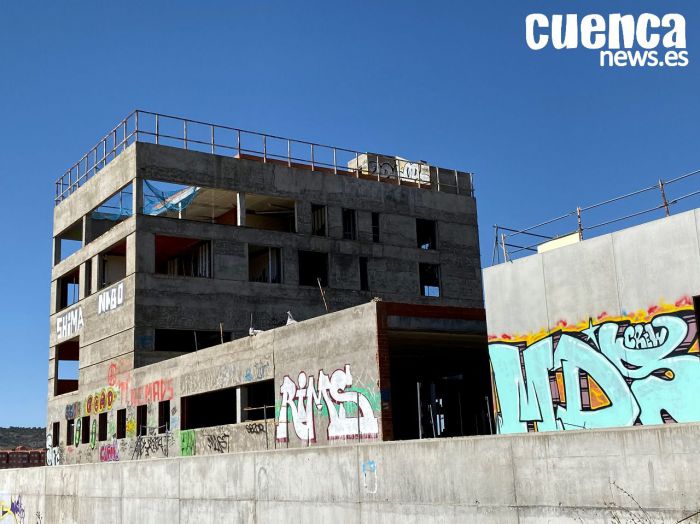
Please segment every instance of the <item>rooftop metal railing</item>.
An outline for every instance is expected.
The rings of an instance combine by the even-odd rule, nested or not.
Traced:
[[[473,177],[472,173],[432,166],[422,161],[414,161],[299,140],[141,110],[135,110],[119,123],[62,176],[56,182],[55,205],[60,204],[134,142],[147,142],[222,155],[251,159],[318,171],[362,177],[370,177],[402,185],[413,185],[423,189],[437,185],[437,190],[473,196]]]
[[[700,194],[700,190],[693,190],[675,197],[669,198],[667,191],[669,187],[700,174],[700,170],[696,170],[665,181],[660,179],[654,184],[626,194],[615,197],[584,207],[579,207],[567,213],[523,229],[515,229],[502,226],[494,225],[494,245],[492,257],[492,264],[510,261],[515,257],[537,252],[539,246],[553,240],[560,239],[572,235],[578,235],[578,240],[583,240],[585,231],[600,231],[605,227],[662,210],[665,216],[670,216],[672,208],[687,199]],[[584,225],[587,215],[593,211],[608,205],[619,203],[635,197],[649,194],[651,192],[658,193],[651,207],[645,207],[620,216],[608,216],[601,220],[594,220],[593,225]],[[575,229],[566,229],[563,234],[553,235],[543,234],[542,228],[553,225],[557,227],[567,221],[576,221]]]

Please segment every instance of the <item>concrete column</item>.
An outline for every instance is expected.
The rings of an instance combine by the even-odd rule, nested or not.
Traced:
[[[91,289],[93,293],[99,289],[101,268],[100,267],[100,255],[95,255],[97,256],[92,257],[91,261],[92,265],[92,273],[91,278],[92,282],[91,285]]]
[[[92,220],[89,215],[82,216],[82,247],[83,247],[92,240]]]
[[[297,233],[306,234],[311,234],[312,230],[312,207],[310,202],[301,201],[297,200],[295,203],[295,228]]]
[[[240,387],[236,388],[236,418],[237,424],[247,420],[247,412],[242,411],[244,407],[247,403],[247,389]]]
[[[79,266],[79,300],[86,298],[87,280],[87,265],[91,263],[91,260],[87,260],[87,261]]]
[[[143,180],[139,178],[135,178],[132,182],[132,212],[134,215],[142,213],[143,209],[144,200],[143,191]]]
[[[133,233],[128,235],[126,239],[126,276],[136,272],[138,259],[137,258],[137,233]]]
[[[53,280],[51,283],[50,301],[51,305],[50,312],[52,314],[56,313],[58,309],[58,280]],[[53,325],[52,328],[53,330]]]
[[[299,277],[298,258],[298,253],[297,249],[289,247],[283,247],[281,255],[282,261],[283,283],[288,284],[297,285]]]
[[[53,263],[54,265],[58,264],[59,261],[60,263],[61,255],[61,242],[59,237],[53,237]]]
[[[237,212],[237,226],[246,226],[246,209],[245,192],[237,192],[237,200],[236,204]]]
[[[327,230],[329,238],[341,239],[343,238],[342,215],[342,208],[337,206],[329,206],[327,208]]]
[[[127,265],[127,275],[130,269],[134,272],[155,273],[155,235],[149,232],[137,231],[131,244],[129,244],[127,239],[127,260],[133,260],[133,268]],[[129,253],[130,248],[132,253]]]
[[[369,211],[357,210],[357,229],[358,241],[370,243],[373,241],[372,230],[372,213]]]

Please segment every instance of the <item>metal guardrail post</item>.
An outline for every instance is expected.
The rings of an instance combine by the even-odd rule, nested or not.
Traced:
[[[237,145],[238,155],[240,158],[241,154],[241,134],[240,130],[237,130]]]
[[[662,199],[662,204],[664,208],[666,217],[670,216],[670,208],[665,194],[665,190],[663,180],[659,179],[658,183]]]
[[[456,193],[457,194],[459,194],[459,181],[458,174],[457,170],[454,170]]]
[[[494,241],[492,256],[492,263],[490,264],[494,265],[495,263],[498,252],[498,225],[495,224],[493,227],[494,227],[494,232],[495,236]]]
[[[501,235],[501,245],[503,252],[504,257],[504,261],[507,262],[509,261],[508,256],[507,248],[505,240],[505,236],[506,236],[503,232]]]
[[[265,164],[267,160],[267,156],[266,137],[267,139],[266,135],[264,135],[262,136],[263,142],[263,161]]]
[[[291,167],[291,142],[288,138],[287,140],[287,151],[288,167]]]
[[[312,171],[315,170],[314,159],[314,144],[312,144],[310,145],[311,163],[311,169]]]
[[[579,236],[579,240],[583,240],[583,229],[582,225],[581,208],[577,206],[576,210],[577,218],[577,229]]]
[[[139,121],[139,110],[135,111],[135,141],[138,141]]]
[[[440,189],[440,170],[439,166],[436,166],[436,174],[437,190],[439,193]]]
[[[214,154],[215,154],[215,126],[213,125],[211,125],[211,153]]]
[[[157,113],[155,116],[155,142],[157,146],[159,143],[159,116]]]
[[[336,153],[336,149],[334,146],[333,151],[333,160],[334,174],[337,174],[337,170]]]
[[[187,121],[185,120],[183,120],[183,124],[184,144],[184,149],[187,150],[188,150],[187,131]]]

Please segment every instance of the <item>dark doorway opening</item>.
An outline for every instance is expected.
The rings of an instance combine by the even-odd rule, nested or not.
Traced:
[[[396,440],[492,434],[490,378],[487,347],[485,342],[475,341],[473,336],[466,335],[410,332],[390,335],[390,364],[393,434]]]

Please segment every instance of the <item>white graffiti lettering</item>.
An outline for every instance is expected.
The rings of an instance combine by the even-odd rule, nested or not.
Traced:
[[[77,307],[62,314],[56,318],[56,333],[57,339],[63,339],[77,334],[84,326],[82,307]]]
[[[46,440],[46,462],[47,466],[55,466],[60,465],[60,448],[57,446],[53,446],[53,435],[48,433]]]
[[[98,314],[102,314],[109,311],[114,310],[121,306],[124,301],[124,283],[122,282],[113,287],[105,290],[98,295]]]
[[[303,371],[299,373],[297,384],[285,375],[280,391],[282,398],[276,434],[277,440],[283,442],[288,440],[289,413],[297,438],[315,443],[316,437],[314,415],[314,406],[320,413],[325,405],[329,420],[327,438],[332,439],[365,437],[372,438],[378,436],[378,423],[368,398],[363,393],[345,390],[352,385],[352,377],[349,364],[342,370],[336,370],[329,377],[321,370],[318,375],[318,389],[314,384],[314,376],[309,376]],[[357,407],[356,417],[349,417],[346,413],[346,405]]]

